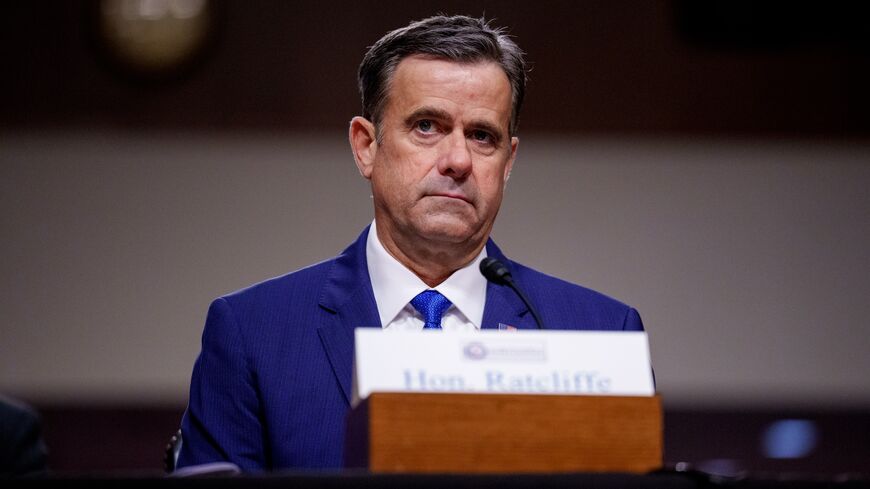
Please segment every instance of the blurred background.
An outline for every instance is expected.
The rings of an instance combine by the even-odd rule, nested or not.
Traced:
[[[259,2],[196,0],[19,1],[4,5],[0,31],[3,66],[0,97],[0,392],[28,402],[42,413],[50,467],[58,473],[159,472],[165,443],[178,426],[208,304],[219,295],[336,255],[373,219],[368,185],[356,172],[346,140],[347,122],[360,111],[355,72],[366,48],[387,31],[435,13],[484,15],[513,34],[532,64],[531,78],[521,118],[519,155],[493,236],[510,258],[618,298],[638,308],[647,327],[658,385],[666,407],[666,463],[686,461],[703,470],[726,475],[770,471],[823,474],[870,472],[870,328],[865,324],[870,314],[870,35],[865,12],[858,2],[637,1],[525,2]]]

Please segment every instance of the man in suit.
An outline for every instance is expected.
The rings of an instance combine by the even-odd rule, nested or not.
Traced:
[[[179,467],[227,461],[246,471],[292,468],[339,468],[342,463],[344,419],[349,407],[354,327],[371,327],[407,330],[430,328],[458,331],[497,328],[502,324],[521,329],[536,327],[529,311],[508,288],[490,283],[478,272],[479,261],[488,256],[502,260],[539,310],[544,323],[551,327],[603,330],[643,330],[636,310],[593,291],[545,275],[508,260],[489,237],[517,151],[516,126],[527,77],[521,50],[505,35],[481,19],[436,16],[390,32],[369,49],[358,71],[364,113],[350,122],[349,140],[359,172],[371,182],[375,221],[338,257],[214,300],[208,313],[200,354],[193,371],[189,405],[182,422],[183,443],[178,462]]]

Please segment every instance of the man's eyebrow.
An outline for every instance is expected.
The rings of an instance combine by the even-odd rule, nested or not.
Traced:
[[[405,118],[404,122],[406,126],[410,126],[419,120],[428,118],[440,120],[451,120],[451,116],[447,111],[433,107],[424,106],[417,109]]]

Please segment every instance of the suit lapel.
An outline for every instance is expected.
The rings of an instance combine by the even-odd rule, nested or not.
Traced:
[[[357,327],[380,327],[380,319],[372,290],[367,267],[365,249],[369,228],[367,227],[356,241],[335,259],[324,286],[319,305],[328,312],[327,317],[318,329],[318,333],[334,373],[348,402],[351,398],[351,384],[354,343],[353,329]]]
[[[319,305],[329,314],[318,329],[318,333],[336,378],[349,404],[351,397],[351,384],[354,347],[354,327],[380,327],[380,319],[371,286],[366,259],[366,242],[369,230],[368,226],[355,241],[335,259],[324,286]],[[482,329],[499,329],[499,323],[521,329],[535,329],[536,325],[528,309],[509,287],[488,283],[482,325]],[[504,256],[493,241],[489,240],[487,244],[487,255],[498,258],[513,271],[513,263]]]
[[[536,329],[537,327],[528,309],[519,298],[509,287],[494,284],[490,281],[487,285],[486,301],[481,329],[499,329],[499,323],[519,329]],[[514,270],[513,263],[505,257],[491,239],[487,243],[487,255],[498,259],[508,267],[513,274]]]

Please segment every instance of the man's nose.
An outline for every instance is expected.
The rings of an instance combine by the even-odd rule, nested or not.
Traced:
[[[468,140],[461,131],[457,131],[450,134],[445,140],[445,153],[440,160],[439,171],[443,174],[451,177],[457,179],[463,178],[471,172],[472,166],[472,156],[468,144]]]

